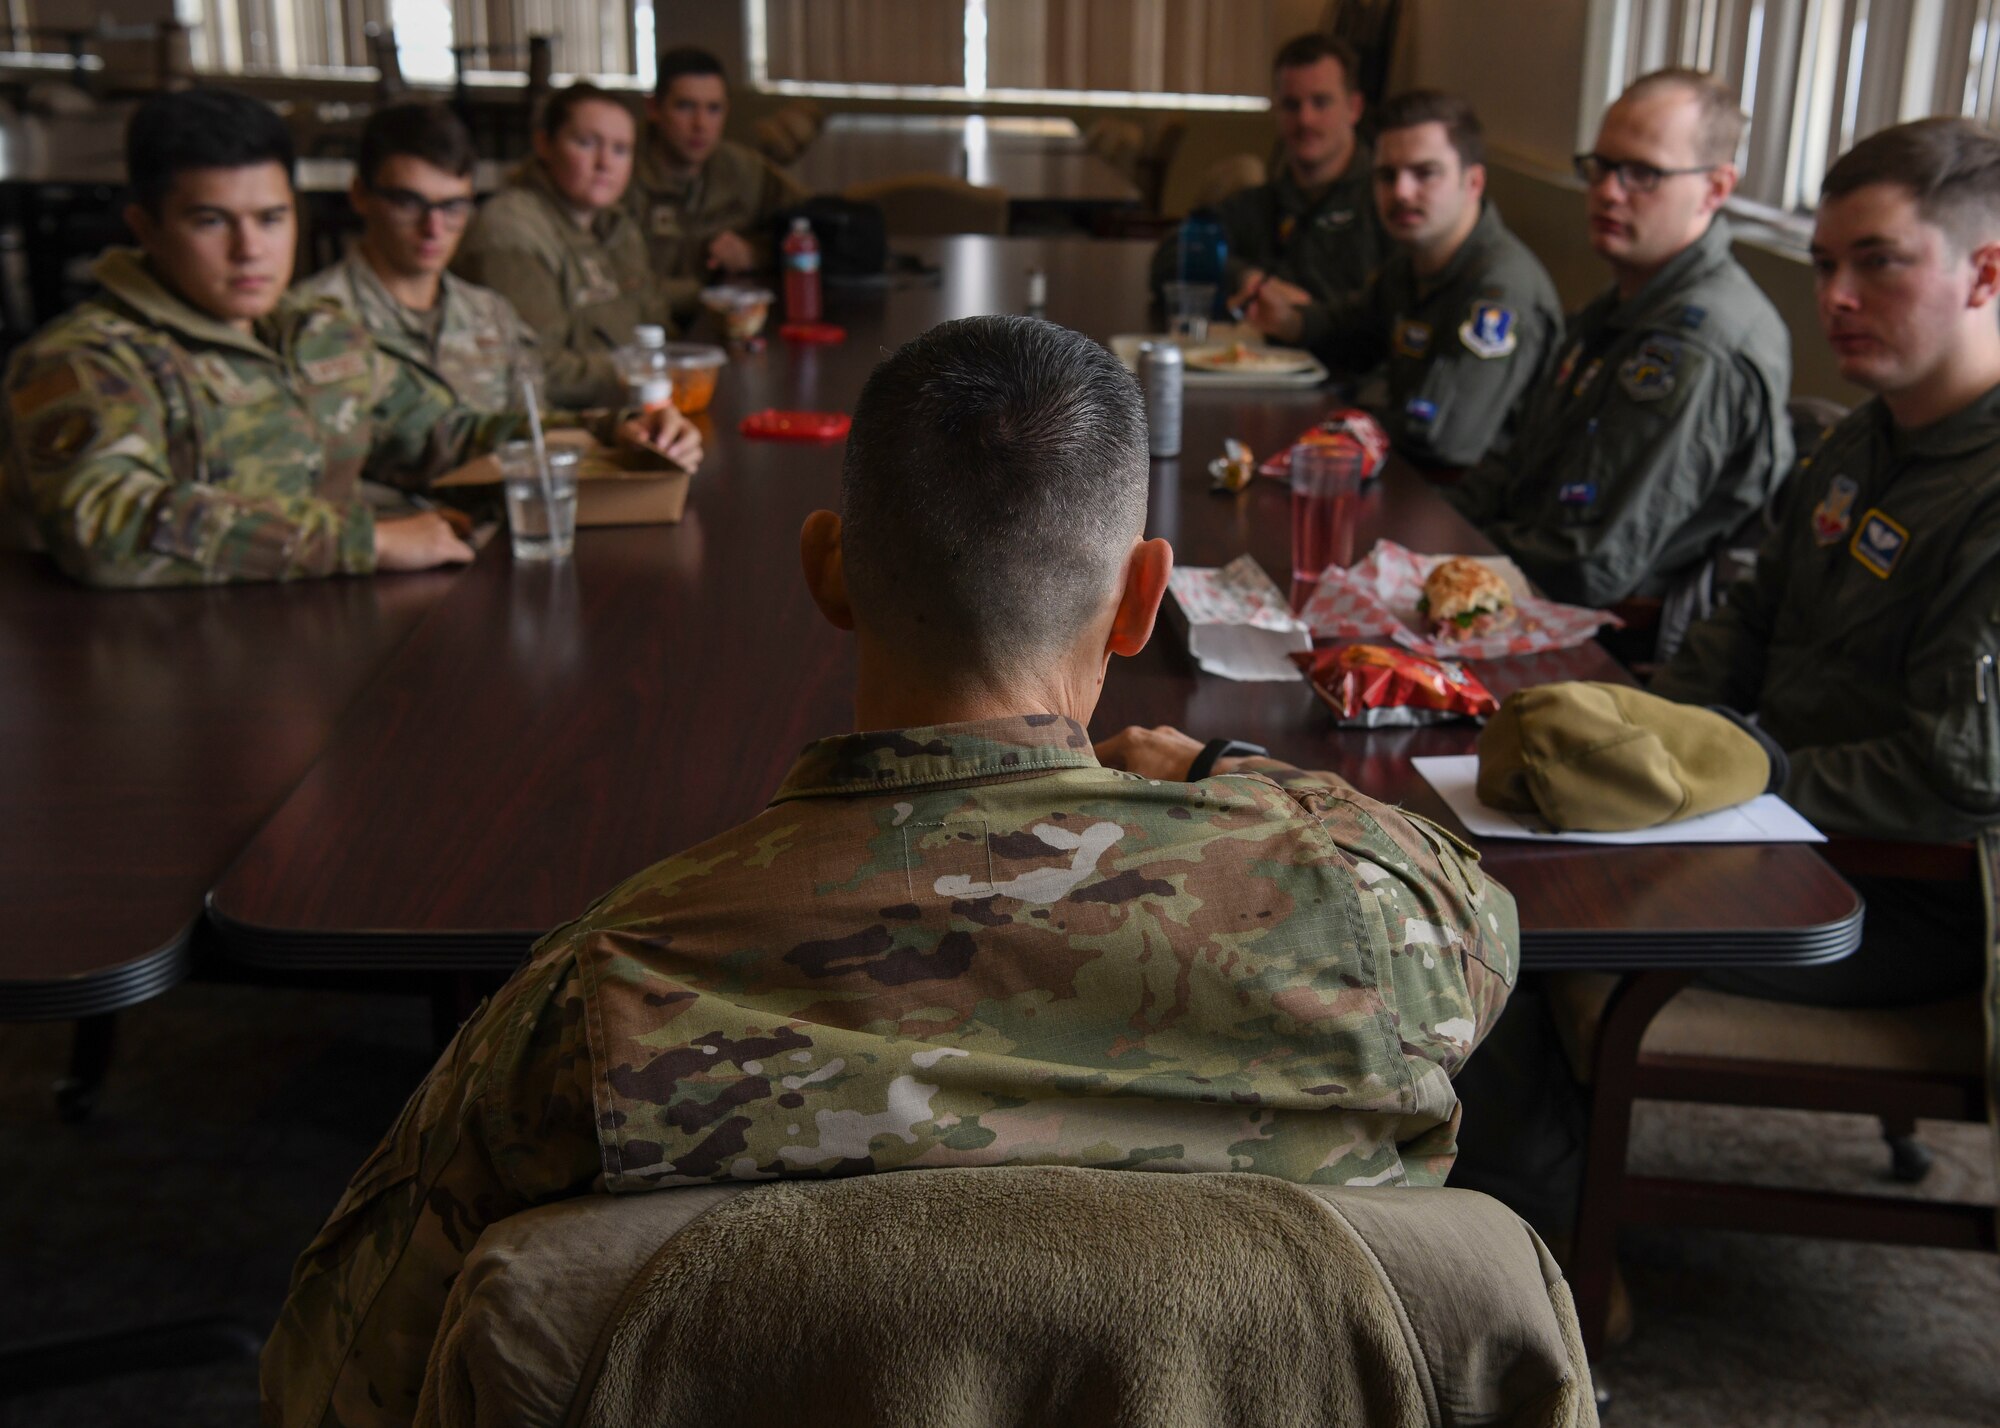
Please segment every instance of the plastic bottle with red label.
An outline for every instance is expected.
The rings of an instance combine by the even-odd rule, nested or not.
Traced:
[[[808,220],[802,216],[794,219],[781,248],[785,307],[788,323],[817,322],[822,316],[821,259],[820,249]]]

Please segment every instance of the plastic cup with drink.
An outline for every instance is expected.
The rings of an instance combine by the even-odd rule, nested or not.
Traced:
[[[1173,281],[1162,284],[1162,295],[1169,334],[1177,339],[1198,343],[1207,339],[1211,311],[1218,291],[1214,283]]]
[[[577,464],[580,453],[573,447],[545,447],[539,457],[533,440],[517,440],[504,444],[497,453],[502,472],[512,551],[515,561],[542,562],[568,558],[573,553],[577,510]]]
[[[1313,593],[1329,564],[1344,567],[1353,564],[1357,513],[1362,482],[1362,453],[1350,443],[1299,445],[1292,454],[1290,471],[1291,503],[1292,604],[1299,609]]]

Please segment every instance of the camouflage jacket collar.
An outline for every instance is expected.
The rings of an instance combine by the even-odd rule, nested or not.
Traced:
[[[110,296],[138,314],[145,321],[168,329],[196,343],[230,347],[270,361],[278,361],[274,348],[193,307],[165,286],[138,248],[111,248],[91,267],[92,276]],[[272,317],[259,322],[259,335],[269,336]]]
[[[661,142],[649,129],[641,143],[631,190],[654,199],[668,201],[678,206],[690,204],[690,196],[703,185],[716,156],[721,152],[719,147],[692,175],[682,176],[669,168]]]
[[[1086,730],[1074,721],[1058,714],[1034,714],[981,721],[841,735],[808,744],[772,800],[773,804],[799,798],[867,794],[907,788],[1004,780],[1057,769],[1099,767]]]

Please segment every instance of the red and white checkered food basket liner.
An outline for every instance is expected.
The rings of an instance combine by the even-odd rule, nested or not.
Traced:
[[[1493,562],[1514,589],[1517,616],[1508,625],[1484,635],[1456,639],[1421,635],[1423,621],[1416,608],[1425,579],[1437,563],[1450,557],[1421,555],[1384,539],[1359,563],[1346,569],[1330,565],[1301,614],[1316,640],[1334,641],[1388,639],[1421,654],[1454,659],[1491,659],[1571,648],[1592,638],[1600,626],[1623,624],[1612,613],[1533,598],[1520,587],[1518,572],[1507,562]]]

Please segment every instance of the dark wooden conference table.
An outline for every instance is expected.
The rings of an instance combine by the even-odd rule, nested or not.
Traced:
[[[226,955],[271,972],[344,971],[413,978],[509,970],[535,939],[632,873],[755,814],[808,740],[851,727],[852,643],[822,623],[798,576],[796,532],[808,511],[836,504],[842,447],[748,442],[735,433],[740,417],[762,407],[849,410],[877,354],[950,317],[1022,310],[1028,267],[1047,270],[1050,316],[1101,339],[1146,328],[1146,243],[964,238],[926,244],[942,281],[831,301],[830,315],[850,329],[846,344],[736,354],[717,388],[708,457],[679,526],[584,530],[568,564],[517,567],[500,540],[456,579],[350,707],[320,756],[209,894],[209,912]],[[1853,949],[1862,904],[1808,846],[1595,847],[1493,841],[1483,847],[1489,869],[1517,894],[1530,965],[1620,968],[1827,961]],[[1091,731],[1100,738],[1134,722],[1253,739],[1297,764],[1338,769],[1366,791],[1456,825],[1408,763],[1410,755],[1469,751],[1469,725],[1398,731],[1339,730],[1305,685],[1241,684],[1198,673],[1165,620],[1149,649],[1114,665]],[[1171,538],[1184,564],[1217,566],[1248,550],[1276,575],[1288,560],[1288,495],[1262,478],[1240,495],[1212,495],[1204,465],[1230,434],[1264,454],[1289,441],[1330,405],[1326,392],[1188,390],[1185,455],[1153,464],[1150,533]],[[1365,498],[1358,549],[1384,533],[1419,550],[1481,552],[1491,548],[1410,471],[1393,471]],[[1496,694],[1551,679],[1624,677],[1595,644],[1572,651],[1475,666]]]
[[[353,697],[453,583],[452,575],[144,592],[88,590],[69,582],[43,556],[0,555],[0,908],[0,1018],[27,1019],[93,1017],[158,995],[188,975],[204,892],[319,755]]]

